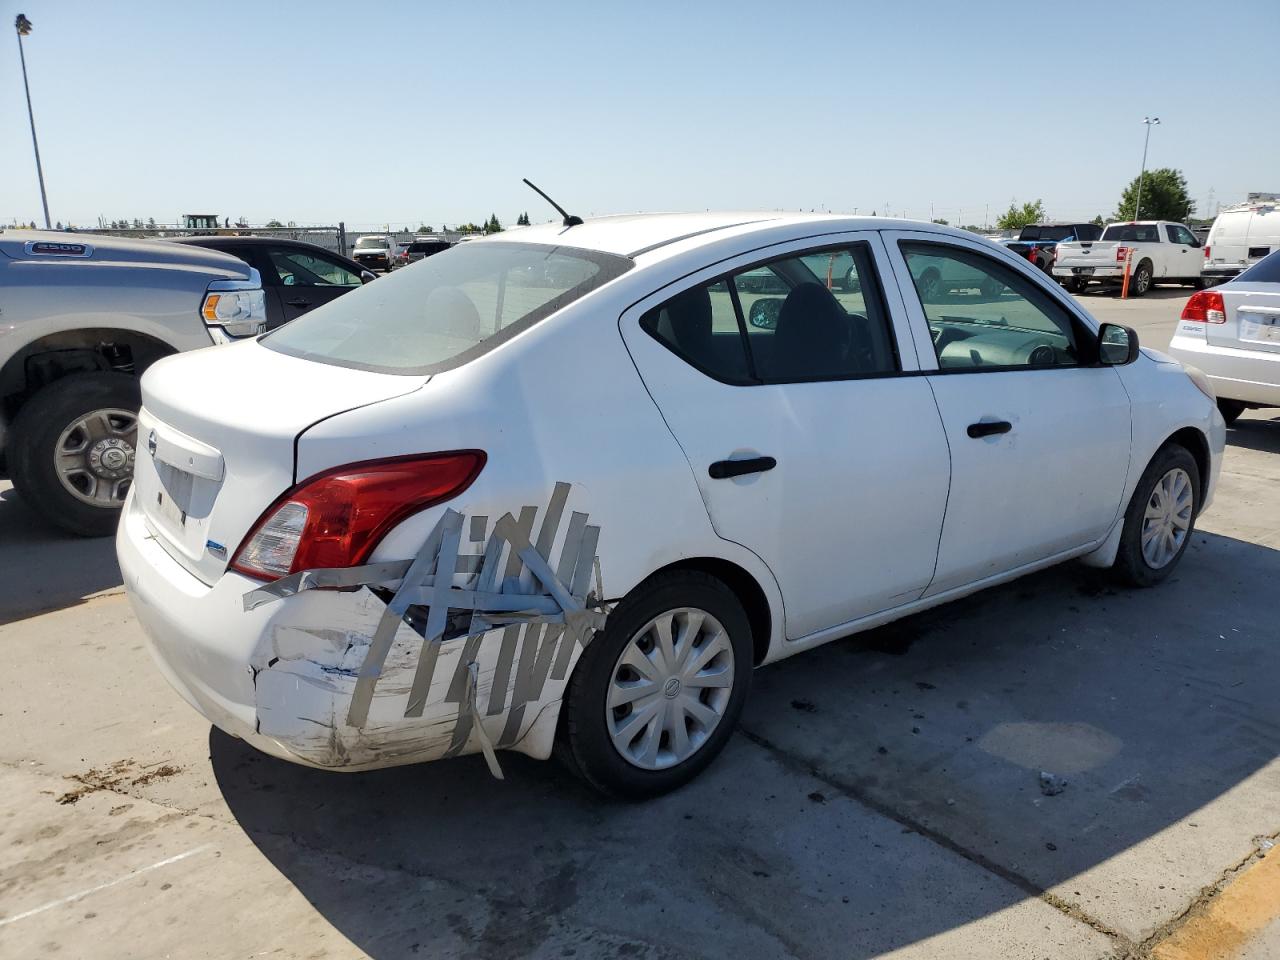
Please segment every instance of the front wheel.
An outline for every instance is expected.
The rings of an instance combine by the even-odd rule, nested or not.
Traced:
[[[688,782],[712,761],[731,736],[749,689],[753,664],[749,621],[739,600],[723,582],[697,571],[676,571],[646,580],[610,614],[605,630],[589,642],[574,672],[566,694],[561,735],[573,766],[593,787],[613,796],[636,800],[664,794]]]
[[[1187,449],[1175,443],[1161,448],[1142,474],[1126,512],[1118,555],[1113,569],[1122,579],[1135,586],[1152,586],[1162,581],[1175,569],[1190,541],[1201,498],[1201,477],[1196,461]]]
[[[104,372],[69,376],[44,388],[23,406],[14,421],[10,451],[13,484],[25,502],[46,520],[80,536],[104,536],[114,533],[132,478],[137,437],[137,413],[141,403],[138,379],[122,373]]]

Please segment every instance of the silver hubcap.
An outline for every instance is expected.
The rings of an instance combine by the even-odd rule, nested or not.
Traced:
[[[1141,292],[1145,292],[1150,285],[1151,277],[1149,272],[1144,269],[1137,272],[1136,283],[1137,289]]]
[[[70,425],[61,433],[54,450],[55,468],[63,487],[80,501],[99,507],[118,507],[122,505],[132,480],[137,432],[137,417],[134,411],[111,408],[93,411]]]
[[[632,637],[615,663],[605,708],[607,728],[615,749],[629,764],[654,771],[674,766],[696,753],[716,729],[728,706],[734,682],[734,656],[727,632],[713,616],[697,608],[678,608],[655,617]]]
[[[1141,543],[1144,558],[1151,568],[1160,569],[1169,564],[1182,548],[1191,527],[1193,508],[1193,490],[1189,475],[1182,468],[1175,468],[1164,475],[1152,490],[1144,514]]]

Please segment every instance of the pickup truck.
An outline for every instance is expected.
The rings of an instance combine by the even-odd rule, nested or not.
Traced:
[[[1052,275],[1074,293],[1082,292],[1093,280],[1108,285],[1120,285],[1123,280],[1126,259],[1131,255],[1129,294],[1143,297],[1155,283],[1185,284],[1200,290],[1202,285],[1201,270],[1203,259],[1201,244],[1184,224],[1165,221],[1141,221],[1109,224],[1099,241],[1060,242],[1056,247]]]
[[[22,501],[51,523],[78,535],[95,536],[113,533],[131,483],[136,446],[150,438],[138,438],[139,378],[152,363],[169,354],[253,337],[264,331],[267,317],[260,272],[231,254],[167,241],[41,231],[0,231],[0,472],[7,470]],[[252,388],[230,383],[227,389]]]
[[[1100,238],[1102,227],[1093,223],[1047,223],[1023,226],[1017,238],[997,241],[1019,256],[1026,259],[1047,273],[1051,271],[1056,247],[1059,243],[1075,241],[1095,241]]]

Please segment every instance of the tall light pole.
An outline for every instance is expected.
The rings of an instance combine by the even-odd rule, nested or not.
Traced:
[[[20,53],[20,57],[32,136],[46,229],[51,229],[51,224],[40,157],[25,63],[25,56],[23,47],[22,38],[30,34],[32,27],[31,21],[19,12],[15,20],[15,25]]]
[[[1146,132],[1144,142],[1144,149],[1135,208],[1134,220],[1140,220],[1140,205],[1143,187],[1151,127],[1154,125],[1159,125],[1161,121],[1158,117],[1144,117],[1143,123],[1146,125]]]

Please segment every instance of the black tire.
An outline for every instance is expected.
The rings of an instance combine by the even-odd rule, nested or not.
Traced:
[[[560,727],[561,753],[567,755],[567,766],[600,792],[623,799],[640,800],[661,795],[684,785],[709,765],[731,736],[750,688],[753,665],[753,647],[748,617],[734,593],[721,581],[698,571],[676,571],[651,577],[636,588],[610,613],[605,630],[588,643],[575,669],[566,692]],[[662,769],[648,770],[632,764],[615,748],[606,724],[606,707],[609,688],[621,655],[636,635],[656,616],[683,607],[694,607],[709,613],[725,628],[733,656],[734,681],[723,714],[700,747],[684,761]]]
[[[1071,293],[1076,294],[1082,293],[1088,287],[1089,281],[1075,276],[1066,279],[1063,284],[1066,289]]]
[[[1145,296],[1154,285],[1153,270],[1150,261],[1142,260],[1132,274],[1128,292],[1131,297],[1139,298]]]
[[[980,283],[980,292],[983,297],[989,300],[998,299],[1004,291],[1005,286],[992,278],[986,277]]]
[[[1216,400],[1218,409],[1227,425],[1233,425],[1246,408],[1246,405],[1241,401],[1223,398],[1219,398]]]
[[[1136,587],[1150,587],[1162,581],[1176,568],[1193,536],[1195,522],[1201,503],[1201,478],[1196,460],[1187,449],[1176,443],[1168,443],[1158,451],[1142,474],[1126,511],[1120,544],[1113,570],[1123,582]],[[1175,468],[1185,471],[1191,481],[1192,501],[1189,525],[1182,541],[1173,557],[1162,566],[1153,567],[1144,555],[1141,542],[1146,509],[1162,479]]]
[[[13,484],[24,501],[45,520],[74,534],[89,537],[105,536],[114,533],[120,514],[119,507],[94,506],[79,499],[66,489],[56,470],[54,452],[61,434],[76,421],[96,410],[113,409],[137,411],[141,404],[138,380],[127,374],[103,372],[68,376],[42,389],[22,407],[14,421],[8,450]]]

